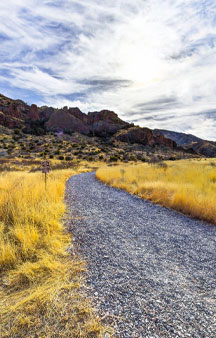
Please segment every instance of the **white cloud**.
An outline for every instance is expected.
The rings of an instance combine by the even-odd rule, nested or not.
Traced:
[[[60,106],[66,105],[73,106],[77,105],[85,111],[107,108],[115,111],[128,120],[137,120],[140,124],[154,128],[164,128],[190,132],[202,137],[215,138],[215,114],[206,116],[206,112],[216,108],[215,92],[216,88],[216,47],[215,16],[216,4],[211,0],[202,1],[188,0],[136,0],[132,2],[128,0],[85,0],[75,1],[71,0],[53,1],[25,0],[0,2],[0,37],[5,36],[10,39],[2,39],[0,54],[1,60],[0,67],[1,75],[0,79],[3,84],[0,88],[3,92],[6,81],[13,86],[36,93],[41,96],[41,104]],[[144,103],[157,102],[150,107]]]

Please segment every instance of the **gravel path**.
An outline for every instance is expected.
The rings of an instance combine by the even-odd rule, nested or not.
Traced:
[[[116,328],[117,337],[125,338],[140,337],[216,337],[216,292],[216,228],[203,222],[195,220],[171,210],[156,205],[120,190],[109,187],[97,181],[93,173],[75,175],[67,181],[66,200],[71,213],[69,228],[75,236],[75,246],[88,262],[88,278],[89,292],[92,297],[99,312],[104,317],[104,321],[109,323]]]

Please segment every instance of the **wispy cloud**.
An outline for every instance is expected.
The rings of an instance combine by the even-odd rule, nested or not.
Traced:
[[[78,106],[85,111],[107,108],[114,110],[122,117],[149,127],[172,129],[192,133],[202,137],[214,139],[216,132],[215,121],[216,93],[216,3],[212,0],[144,0],[103,0],[78,0],[45,1],[33,0],[9,0],[0,2],[0,91],[9,96],[22,98],[29,102],[59,106]]]

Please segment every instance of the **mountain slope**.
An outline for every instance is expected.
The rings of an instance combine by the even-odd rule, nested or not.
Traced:
[[[76,132],[90,137],[94,136],[102,138],[107,138],[114,137],[114,140],[117,140],[131,144],[139,144],[152,147],[157,146],[161,146],[176,149],[177,145],[173,140],[165,138],[161,133],[158,135],[154,135],[151,129],[146,128],[134,127],[134,125],[120,119],[115,112],[108,110],[97,111],[86,114],[82,113],[78,107],[71,108],[65,107],[61,109],[46,106],[38,107],[34,104],[30,106],[20,100],[13,100],[2,95],[0,95],[0,125],[12,129],[17,128],[21,129],[25,132],[38,135],[43,135],[50,131],[58,132],[61,131],[71,134]]]
[[[78,132],[78,133],[89,137],[110,138],[114,140],[131,144],[138,144],[153,147],[165,147],[194,155],[199,154],[211,157],[216,156],[216,143],[211,141],[202,140],[194,135],[159,129],[152,130],[148,128],[142,128],[121,120],[115,112],[108,110],[97,111],[86,114],[80,111],[79,107],[68,108],[67,106],[60,109],[44,106],[39,108],[36,104],[29,105],[21,100],[14,100],[0,94],[0,125],[12,129],[18,128],[22,130],[26,133],[38,135],[44,135],[48,132],[62,132],[70,134]]]
[[[198,142],[202,141],[202,139],[195,136],[191,134],[186,134],[181,132],[177,132],[166,130],[160,129],[156,129],[152,132],[157,133],[159,133],[158,132],[164,135],[164,137],[169,138],[176,142],[178,144],[176,145],[182,146],[191,144],[194,142]]]
[[[161,133],[164,137],[169,138],[176,142],[178,146],[182,146],[185,150],[192,149],[198,154],[203,155],[209,157],[216,157],[216,142],[212,141],[204,140],[195,136],[191,134],[187,134],[179,132],[170,131],[168,130],[156,129],[152,132],[155,134]]]

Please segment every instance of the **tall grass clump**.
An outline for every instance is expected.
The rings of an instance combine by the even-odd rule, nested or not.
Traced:
[[[66,179],[76,172],[71,170],[63,170],[50,173],[46,192],[43,178],[41,173],[13,172],[1,172],[0,177],[0,337],[30,337],[101,337],[104,330],[81,289],[83,285],[83,273],[85,265],[75,254],[72,258],[67,249],[71,242],[71,238],[64,229],[60,221],[65,211],[65,206],[63,202],[63,196]]]
[[[120,166],[108,168],[107,167],[101,168],[97,171],[96,175],[98,179],[114,187],[126,190],[130,193],[139,195],[141,197],[171,208],[192,216],[196,218],[205,220],[216,225],[216,205],[215,201],[216,191],[216,160],[202,160],[184,160],[172,162],[167,162],[162,165],[157,163],[152,165],[146,164],[141,164],[124,166]]]

